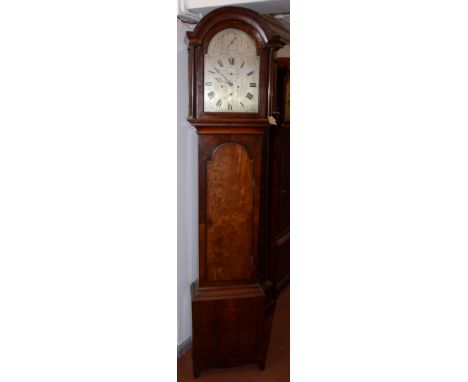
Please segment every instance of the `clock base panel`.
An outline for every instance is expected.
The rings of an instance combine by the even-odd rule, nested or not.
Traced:
[[[192,335],[193,351],[193,362],[194,378],[198,377],[202,371],[211,368],[225,368],[239,366],[247,364],[256,364],[260,370],[264,370],[270,335],[275,303],[272,296],[274,290],[270,284],[261,285],[255,284],[232,287],[216,287],[200,288],[197,281],[192,284],[192,319],[193,331]]]

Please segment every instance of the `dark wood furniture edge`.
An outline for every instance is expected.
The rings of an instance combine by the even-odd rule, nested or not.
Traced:
[[[290,279],[290,273],[288,273],[276,284],[275,291],[276,295],[278,295],[285,287],[289,285]]]

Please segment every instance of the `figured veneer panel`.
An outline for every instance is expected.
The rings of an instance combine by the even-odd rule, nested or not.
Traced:
[[[200,283],[201,287],[228,285],[238,285],[251,282],[259,277],[258,264],[260,225],[260,199],[262,187],[262,165],[264,137],[260,134],[218,134],[199,134],[199,212]]]
[[[237,143],[223,143],[214,150],[211,160],[207,161],[207,281],[214,281],[251,279],[253,255],[253,235],[254,161],[250,159],[248,154],[244,147]]]

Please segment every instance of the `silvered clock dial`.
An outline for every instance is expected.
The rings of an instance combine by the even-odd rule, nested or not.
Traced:
[[[248,34],[241,30],[233,28],[227,28],[217,33],[211,40],[204,58],[204,112],[237,112],[258,113],[259,96],[258,98],[260,60],[253,40]]]

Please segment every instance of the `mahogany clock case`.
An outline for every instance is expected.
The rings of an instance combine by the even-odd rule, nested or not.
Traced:
[[[276,20],[244,8],[234,7],[224,7],[207,14],[197,25],[193,32],[187,32],[189,63],[189,115],[187,119],[197,129],[199,150],[199,278],[192,286],[192,333],[194,375],[199,376],[202,369],[235,366],[247,363],[256,363],[260,369],[264,369],[274,309],[274,285],[269,279],[272,273],[269,264],[271,226],[270,222],[271,146],[269,116],[277,113],[276,74],[276,51],[289,42],[289,33]],[[204,112],[204,55],[211,39],[216,33],[227,28],[239,28],[250,36],[255,43],[260,60],[258,113],[248,113]]]
[[[276,51],[289,42],[289,32],[277,20],[267,15],[261,15],[248,9],[239,7],[223,7],[208,13],[198,24],[194,31],[187,32],[189,63],[189,115],[187,119],[195,126],[213,126],[226,124],[230,125],[239,122],[241,126],[269,126],[268,117],[274,109],[274,91],[272,87],[275,81],[274,65],[272,64]],[[259,108],[258,113],[218,113],[204,112],[203,102],[204,94],[204,58],[211,38],[220,31],[229,28],[237,28],[248,34],[256,44],[257,52],[260,57],[259,94]]]
[[[290,145],[289,98],[290,68],[290,57],[283,57],[276,60],[277,107],[279,111],[277,124],[269,129],[269,150],[270,155],[268,163],[270,171],[269,203],[268,203],[270,228],[269,233],[269,241],[270,245],[268,258],[269,278],[275,286],[277,293],[289,283],[290,265]]]

